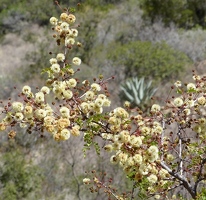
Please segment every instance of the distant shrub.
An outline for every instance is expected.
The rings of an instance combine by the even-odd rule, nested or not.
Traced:
[[[156,81],[163,81],[170,80],[175,78],[184,70],[184,66],[190,62],[190,60],[184,53],[175,50],[169,46],[165,43],[159,43],[153,44],[147,41],[137,41],[122,45],[120,44],[110,44],[114,46],[108,53],[108,58],[112,60],[114,65],[125,65],[125,73],[127,77],[137,76],[140,77],[145,77],[149,78],[150,77]]]
[[[0,200],[8,200],[23,199],[27,199],[27,198],[31,193],[39,190],[41,186],[40,184],[42,179],[41,176],[39,168],[30,164],[25,158],[25,155],[21,152],[17,150],[14,149],[10,152],[5,153],[1,156],[0,177],[0,181],[1,185],[0,187],[1,193]]]
[[[160,21],[155,23],[150,26],[144,26],[138,30],[138,36],[135,38],[142,41],[150,41],[153,43],[161,42],[163,41],[173,48],[179,51],[183,52],[194,62],[198,62],[203,60],[206,59],[206,53],[205,49],[206,45],[206,30],[201,29],[201,28],[184,31],[183,30],[179,30],[176,26],[172,25],[169,27],[165,28],[162,22],[161,23]]]
[[[206,7],[205,0],[163,0],[165,1],[159,0],[140,0],[140,5],[144,12],[144,16],[146,19],[150,19],[153,24],[156,21],[161,19],[167,27],[171,22],[175,23],[178,27],[186,28],[190,28],[194,27],[198,25],[204,27],[206,27],[205,15],[206,15]]]

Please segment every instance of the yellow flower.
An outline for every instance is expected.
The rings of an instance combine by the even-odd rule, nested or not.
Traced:
[[[88,178],[84,178],[83,181],[84,184],[90,184],[91,180]]]
[[[199,97],[197,100],[197,102],[201,105],[205,105],[206,101],[205,97],[201,96],[203,97]]]
[[[4,131],[6,128],[6,127],[5,123],[0,123],[0,131]]]
[[[60,18],[62,21],[66,21],[68,17],[67,13],[61,13]]]
[[[59,61],[64,62],[65,58],[65,55],[62,53],[58,53],[56,57],[57,61]]]
[[[69,14],[67,18],[67,22],[70,23],[74,23],[76,21],[76,17],[72,14]]]
[[[69,29],[69,24],[67,22],[63,22],[63,24],[62,22],[60,26],[63,31],[68,31]]]
[[[153,184],[157,182],[158,179],[156,175],[152,174],[148,177],[147,176],[148,181]]]
[[[70,110],[66,107],[64,106],[60,108],[60,112],[62,117],[64,118],[68,118],[70,115]]]
[[[141,155],[139,154],[135,154],[133,157],[135,163],[139,165],[142,163],[143,159]]]
[[[157,104],[153,104],[151,108],[151,112],[156,113],[160,111],[160,106]]]
[[[14,119],[17,121],[21,121],[24,117],[24,115],[20,112],[18,112],[14,115]]]
[[[19,112],[23,110],[24,106],[23,105],[21,102],[13,102],[12,105],[12,107],[15,112]]]
[[[183,104],[184,103],[182,99],[178,97],[179,98],[174,99],[174,105],[178,107],[181,107]]]
[[[35,102],[38,103],[44,102],[44,93],[43,92],[39,92],[35,94]]]
[[[43,86],[40,91],[44,93],[45,94],[49,94],[50,93],[50,89],[46,86]]]
[[[64,140],[68,140],[70,137],[70,131],[68,129],[64,129],[60,132],[61,136],[61,139]]]
[[[57,25],[58,19],[54,17],[51,17],[50,19],[50,23],[53,25]]]
[[[31,88],[30,87],[26,85],[26,87],[25,85],[22,89],[22,93],[25,94],[30,94],[31,92]]]
[[[52,58],[49,60],[51,65],[56,64],[57,64],[57,59],[56,58]]]
[[[72,64],[79,65],[81,64],[81,59],[77,57],[74,57],[72,61],[74,63]]]
[[[71,134],[75,136],[79,136],[80,134],[80,130],[79,132],[80,127],[78,125],[74,125],[76,126],[73,126],[71,130],[70,129]]]
[[[99,84],[95,83],[94,83],[90,85],[92,86],[91,87],[92,91],[96,92],[101,90],[101,86]]]
[[[195,84],[191,83],[190,83],[188,84],[187,85],[187,89],[188,91],[192,90],[196,90],[196,88]]]
[[[58,64],[54,64],[51,66],[51,70],[55,73],[59,73],[60,71],[60,65]]]

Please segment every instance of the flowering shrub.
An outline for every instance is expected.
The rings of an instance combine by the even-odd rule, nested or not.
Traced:
[[[53,37],[62,51],[57,53],[51,53],[52,57],[49,61],[50,66],[42,71],[48,74],[48,78],[45,84],[35,92],[27,85],[23,87],[19,96],[21,100],[4,104],[2,113],[6,115],[0,123],[0,131],[8,130],[8,138],[14,138],[16,134],[15,127],[26,128],[29,133],[35,132],[41,135],[47,132],[52,135],[55,140],[59,142],[77,137],[83,137],[85,142],[84,151],[88,150],[93,144],[98,154],[101,149],[94,139],[98,137],[105,141],[104,150],[112,153],[110,160],[111,164],[115,164],[119,165],[133,184],[132,192],[125,194],[117,194],[116,190],[100,180],[97,174],[93,173],[93,180],[86,176],[83,182],[87,185],[93,184],[97,187],[90,189],[93,193],[103,188],[110,198],[111,196],[116,199],[134,199],[135,188],[138,188],[138,196],[143,198],[154,196],[155,199],[168,198],[169,192],[184,187],[193,199],[200,197],[204,187],[199,187],[200,183],[204,183],[206,178],[205,174],[206,152],[205,148],[206,142],[206,131],[205,127],[206,121],[205,115],[206,95],[206,78],[193,74],[194,83],[183,84],[178,80],[170,90],[177,90],[178,96],[176,97],[172,96],[165,100],[165,106],[161,106],[157,103],[152,105],[149,115],[144,114],[140,109],[133,110],[128,107],[118,107],[113,110],[105,112],[105,108],[110,106],[111,102],[109,98],[109,93],[107,89],[108,81],[114,77],[105,79],[101,76],[95,79],[92,84],[87,79],[81,83],[76,76],[79,70],[77,67],[81,65],[81,60],[78,56],[70,57],[70,51],[74,48],[79,48],[83,45],[77,41],[78,31],[78,27],[75,23],[76,19],[72,9],[67,9],[60,15],[60,19],[53,17],[49,18],[54,32]]]

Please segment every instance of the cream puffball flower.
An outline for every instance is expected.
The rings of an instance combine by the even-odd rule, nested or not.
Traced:
[[[54,17],[51,17],[50,19],[50,23],[53,25],[57,25],[58,19]]]
[[[60,65],[58,64],[54,64],[51,66],[51,70],[55,73],[59,73],[60,71]]]
[[[195,84],[191,83],[190,83],[188,85],[187,83],[187,88],[188,92],[190,90],[196,90],[196,88]]]
[[[81,63],[81,59],[77,57],[74,57],[72,61],[72,63],[76,65],[80,65]]]
[[[62,53],[58,53],[56,57],[57,60],[63,62],[64,62],[65,58],[65,55]]]
[[[182,106],[184,102],[183,101],[181,98],[178,98],[174,99],[174,105],[178,107]]]
[[[31,92],[31,88],[30,87],[26,85],[26,87],[25,85],[22,89],[22,93],[25,94],[30,94]]]
[[[160,107],[158,104],[153,104],[151,108],[151,112],[155,113],[159,112],[161,108]]]

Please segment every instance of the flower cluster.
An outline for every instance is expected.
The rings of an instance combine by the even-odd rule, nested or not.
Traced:
[[[103,78],[96,79],[91,84],[87,79],[81,83],[75,76],[79,69],[75,69],[75,66],[79,66],[82,62],[80,58],[76,57],[69,57],[69,52],[74,46],[81,47],[81,43],[75,41],[78,34],[77,26],[74,25],[76,19],[75,15],[67,10],[60,15],[60,19],[53,17],[50,18],[54,33],[53,38],[55,38],[57,45],[62,46],[64,50],[56,54],[51,53],[52,57],[49,61],[49,67],[42,70],[48,74],[48,78],[44,86],[39,89],[35,92],[27,85],[23,87],[19,95],[21,100],[13,102],[9,101],[3,108],[2,112],[6,115],[0,123],[0,131],[9,129],[8,138],[14,138],[16,133],[13,129],[17,124],[22,128],[26,128],[29,133],[36,132],[40,133],[47,132],[51,134],[56,141],[68,140],[71,135],[78,136],[82,133],[87,147],[94,143],[97,153],[99,150],[98,145],[94,141],[94,137],[100,137],[105,140],[104,149],[108,152],[113,152],[110,161],[113,164],[119,164],[129,179],[135,182],[134,187],[140,187],[139,193],[143,192],[153,196],[157,199],[163,194],[182,185],[189,191],[193,198],[197,198],[197,186],[201,181],[205,180],[205,173],[206,154],[205,150],[206,140],[206,76],[201,77],[195,74],[193,75],[194,83],[182,84],[181,81],[176,81],[172,89],[176,88],[177,96],[168,97],[165,107],[156,103],[152,105],[149,115],[147,116],[138,109],[135,111],[130,108],[130,102],[125,102],[125,108],[118,107],[111,111],[105,112],[105,107],[109,107],[111,103],[108,97],[108,93],[106,85],[108,80],[103,80]],[[111,188],[106,186],[96,178],[92,181],[97,185],[106,189],[117,199],[124,199],[124,197],[113,194]],[[82,181],[87,185],[91,184],[91,180],[87,178]],[[194,186],[190,186],[193,180]]]

